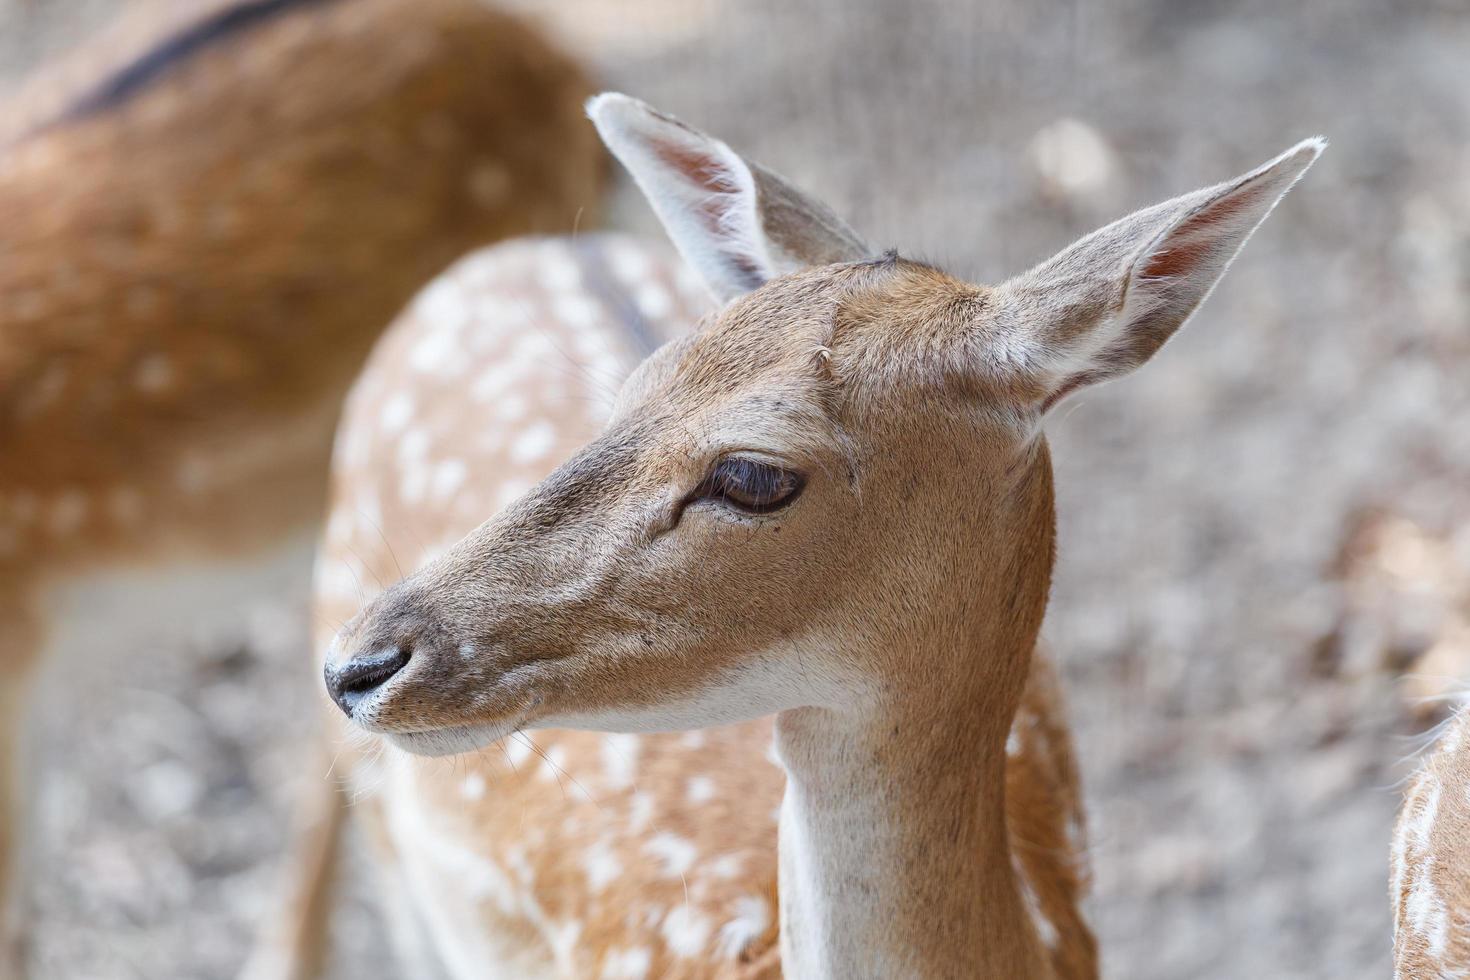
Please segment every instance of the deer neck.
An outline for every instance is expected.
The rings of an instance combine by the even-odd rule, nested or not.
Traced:
[[[971,717],[945,717],[936,701],[891,705],[888,711],[856,715],[831,709],[805,708],[781,713],[776,722],[776,749],[789,777],[780,815],[780,905],[783,963],[795,980],[858,977],[1048,976],[1050,972],[1012,865],[1004,800],[1005,727]]]
[[[977,546],[961,541],[954,544],[948,569],[933,587],[930,621],[948,627],[905,632],[913,646],[896,656],[879,693],[847,707],[805,707],[777,714],[776,751],[789,777],[779,817],[781,952],[788,975],[798,980],[857,977],[1050,977],[1052,973],[1012,861],[1005,797],[1006,742],[1022,693],[1049,589],[1054,521],[1049,463],[1043,442],[1013,493],[995,495],[1015,502],[1003,519],[1022,533],[990,537],[1017,542],[1013,552],[976,563]],[[947,548],[936,535],[929,550]]]

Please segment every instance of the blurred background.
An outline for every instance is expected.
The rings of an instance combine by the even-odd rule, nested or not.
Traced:
[[[979,281],[998,281],[1128,210],[1238,173],[1308,135],[1327,134],[1333,146],[1258,235],[1192,325],[1135,377],[1071,399],[1049,423],[1058,474],[1061,560],[1045,632],[1065,676],[1091,816],[1096,885],[1090,908],[1108,977],[1381,977],[1390,969],[1387,848],[1400,779],[1470,671],[1470,11],[1454,0],[1221,0],[808,0],[561,0],[553,10],[522,0],[521,7],[588,67],[596,83],[634,93],[699,125],[823,197],[870,238]],[[293,750],[320,707],[304,639],[309,549],[292,558],[257,570],[226,619],[200,623],[174,609],[138,638],[73,664],[41,717],[36,957],[47,977],[232,977],[272,896],[292,789],[305,775]],[[0,85],[12,95],[135,3],[117,0],[0,0]],[[350,899],[334,920],[333,976],[393,977],[363,869],[347,861]],[[623,182],[605,224],[658,235],[650,214]],[[100,594],[76,606],[77,630],[107,600]],[[189,4],[153,4],[166,16],[186,18]]]

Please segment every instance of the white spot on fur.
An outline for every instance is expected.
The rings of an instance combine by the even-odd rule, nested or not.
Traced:
[[[663,862],[662,873],[668,877],[679,877],[686,873],[693,864],[697,856],[697,847],[690,841],[668,832],[661,832],[645,843],[643,850]]]
[[[666,289],[656,282],[650,281],[639,286],[635,294],[635,303],[644,316],[655,320],[664,318],[670,311],[672,307],[672,299]]]
[[[551,451],[555,444],[556,431],[551,424],[543,420],[535,423],[524,430],[510,445],[510,456],[513,461],[520,464],[531,463],[545,458]]]
[[[432,494],[436,500],[445,501],[457,492],[464,484],[468,475],[468,467],[462,459],[452,458],[440,462],[434,469],[432,480]]]
[[[573,342],[573,347],[576,353],[585,359],[594,359],[608,355],[608,348],[601,333],[589,330],[577,334]]]
[[[510,361],[519,370],[526,364],[542,360],[552,356],[561,357],[561,353],[551,339],[541,330],[522,335],[510,353]],[[565,367],[563,360],[559,366]]]
[[[683,957],[696,957],[704,951],[708,943],[711,930],[711,924],[708,919],[694,912],[687,904],[678,906],[671,910],[664,920],[661,932],[669,948],[675,955]]]
[[[479,800],[484,797],[486,789],[486,783],[482,774],[472,773],[465,777],[461,787],[461,795],[468,800]]]
[[[522,733],[509,736],[504,742],[507,758],[511,765],[518,768],[528,760],[534,751],[534,743],[529,735]]]
[[[1407,925],[1426,939],[1429,957],[1437,959],[1443,955],[1448,932],[1448,918],[1447,911],[1433,884],[1435,861],[1434,856],[1426,856],[1406,900]]]
[[[760,896],[744,896],[735,900],[735,916],[721,928],[716,945],[719,956],[730,959],[737,958],[749,945],[765,933],[771,923],[771,911],[769,902]]]
[[[562,778],[565,771],[566,753],[564,748],[558,745],[553,745],[543,751],[543,762],[539,775],[542,780],[552,782],[558,781]]]
[[[1405,835],[1414,845],[1422,849],[1428,849],[1430,842],[1430,836],[1437,817],[1437,813],[1442,787],[1437,779],[1426,774],[1425,781],[1428,785],[1422,804],[1405,824]]]
[[[697,776],[688,780],[686,792],[689,803],[700,804],[707,802],[715,796],[715,783],[707,776]]]
[[[588,877],[589,886],[594,893],[599,893],[622,873],[624,866],[605,841],[599,841],[587,850],[583,858],[582,865]]]
[[[646,980],[652,961],[650,952],[647,948],[639,947],[625,950],[612,950],[606,955],[601,976],[602,980]]]
[[[393,436],[401,432],[412,418],[414,413],[414,403],[411,396],[403,392],[398,392],[388,399],[383,408],[380,415],[380,425],[384,435]]]
[[[576,264],[559,255],[554,254],[537,264],[537,275],[538,283],[549,292],[558,293],[575,289],[580,285],[581,273]]]
[[[651,795],[645,792],[638,792],[631,797],[629,809],[629,828],[632,833],[641,832],[648,824],[652,817],[654,810],[654,801]]]
[[[519,896],[527,912],[531,912],[535,918],[542,918],[540,908],[535,900],[533,888],[535,881],[535,870],[530,862],[525,848],[518,844],[505,848],[505,863],[524,890]]]
[[[68,535],[78,530],[85,520],[89,509],[87,496],[83,491],[76,489],[69,489],[60,494],[53,503],[49,517],[49,525],[52,532],[57,535]]]
[[[463,291],[453,277],[441,276],[425,289],[418,299],[415,312],[424,322],[428,332],[451,333],[460,329],[468,318],[469,308]]]
[[[1038,937],[1047,949],[1055,951],[1060,937],[1055,926],[1045,914],[1031,881],[1019,865],[1014,862],[1015,866],[1015,878],[1019,884],[1025,906],[1036,930]]]
[[[409,504],[416,504],[423,501],[428,482],[428,470],[423,466],[414,466],[403,473],[399,483],[399,496],[402,501]]]
[[[524,417],[529,407],[526,398],[520,394],[508,393],[497,401],[493,410],[494,416],[501,422],[514,422]]]
[[[473,642],[467,641],[459,645],[458,653],[461,658],[466,661],[470,661],[474,659],[477,653],[477,648]]]
[[[710,874],[715,877],[724,880],[732,880],[740,874],[743,862],[741,857],[736,854],[729,854],[721,857],[709,863],[707,867]]]
[[[551,927],[549,931],[548,940],[553,956],[563,975],[571,975],[575,957],[576,945],[582,931],[582,923],[573,920]]]
[[[613,273],[627,286],[635,287],[644,281],[650,273],[650,261],[647,255],[639,248],[620,242],[616,247],[610,250],[609,259]]]
[[[518,365],[507,362],[499,362],[482,372],[475,380],[470,389],[470,395],[477,402],[488,403],[500,397],[524,372]]]
[[[603,737],[601,744],[601,752],[606,780],[609,787],[619,789],[631,786],[635,781],[640,743],[639,736],[632,734],[608,734]]]
[[[599,314],[599,307],[587,298],[576,294],[565,294],[557,296],[552,305],[552,315],[561,323],[578,331],[590,330],[596,325]]]
[[[427,455],[430,445],[430,438],[428,432],[423,429],[412,429],[405,433],[399,441],[397,448],[397,459],[400,467],[407,467],[418,463]]]

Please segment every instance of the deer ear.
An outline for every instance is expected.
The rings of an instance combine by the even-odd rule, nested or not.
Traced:
[[[1132,214],[1085,237],[1041,265],[999,287],[995,305],[994,357],[1035,384],[1045,409],[1081,386],[1121,376],[1146,361],[1182,326],[1207,297],[1249,237],[1326,146],[1324,139],[1308,139],[1261,167],[1228,182],[1188,194]]]
[[[628,96],[609,92],[590,99],[586,109],[604,142],[631,174],[683,256],[702,275],[714,295],[723,302],[757,288],[770,279],[805,267],[866,258],[870,252],[861,239],[824,205],[806,196],[780,177],[739,156],[730,147]]]

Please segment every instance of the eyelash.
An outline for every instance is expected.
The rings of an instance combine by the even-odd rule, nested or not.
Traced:
[[[786,507],[798,497],[804,488],[805,480],[801,475],[771,463],[738,456],[728,456],[718,461],[691,496],[689,501],[712,500],[747,514],[769,514]]]

